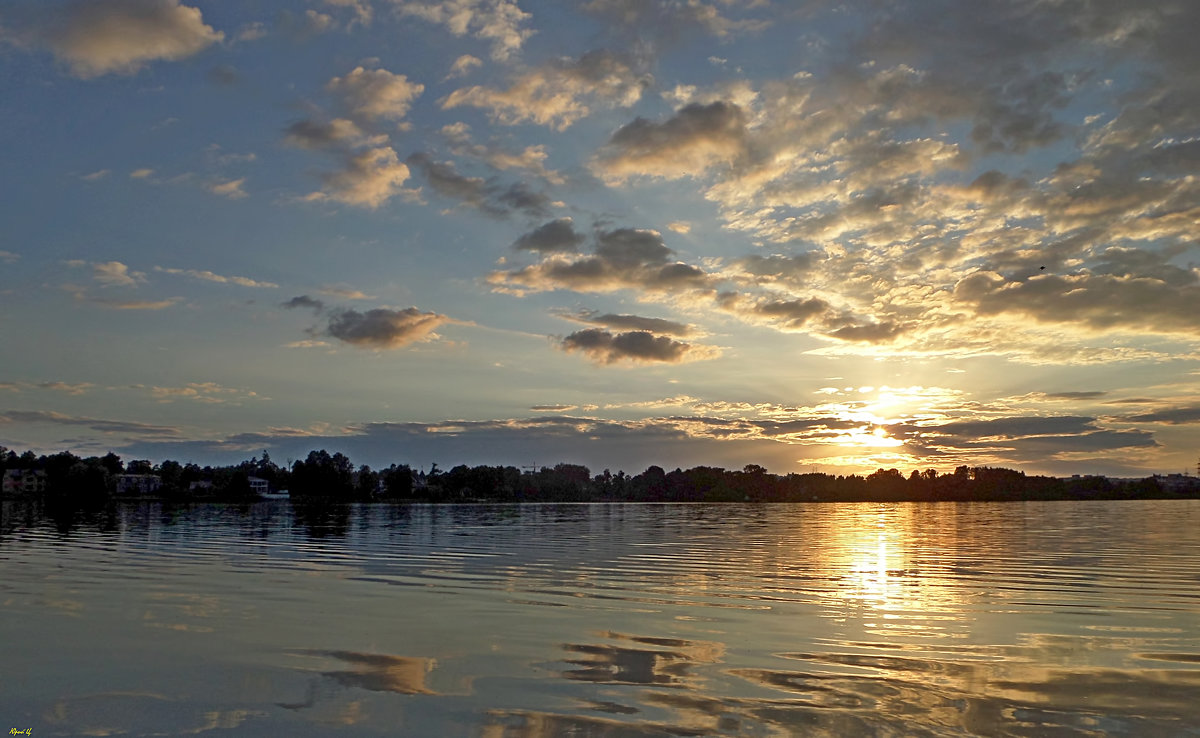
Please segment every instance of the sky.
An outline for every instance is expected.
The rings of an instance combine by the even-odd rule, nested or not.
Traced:
[[[1002,466],[1044,475],[1197,473],[1200,439],[1200,5],[1191,0],[855,0],[246,0],[40,0],[0,5],[0,444],[12,449],[228,464],[267,452],[280,464],[321,447],[373,466],[585,463],[592,471],[761,464],[776,474]]]

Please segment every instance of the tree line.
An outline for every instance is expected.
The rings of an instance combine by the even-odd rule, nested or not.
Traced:
[[[880,469],[866,476],[817,473],[776,475],[753,463],[737,470],[706,466],[668,472],[655,464],[635,476],[607,471],[593,475],[587,466],[565,463],[526,471],[513,466],[459,465],[443,471],[435,464],[427,474],[396,464],[377,470],[365,465],[356,466],[343,453],[313,450],[303,459],[280,466],[266,453],[230,466],[205,466],[168,460],[155,464],[148,460],[123,461],[116,453],[82,458],[67,451],[39,456],[30,451],[20,454],[0,446],[0,471],[16,480],[32,475],[33,483],[8,494],[79,503],[104,501],[118,495],[123,475],[148,475],[154,479],[154,496],[183,501],[197,500],[253,501],[263,486],[272,491],[288,490],[292,500],[348,502],[730,502],[935,501],[1200,498],[1200,481],[1183,487],[1162,485],[1156,476],[1130,482],[1090,476],[1066,479],[1029,475],[1012,469],[959,466],[951,473],[913,470],[907,477],[895,469]]]

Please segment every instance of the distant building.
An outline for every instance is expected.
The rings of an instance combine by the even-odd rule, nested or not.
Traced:
[[[248,480],[250,491],[253,494],[261,496],[268,494],[270,490],[268,481],[264,479],[254,476],[249,476]]]
[[[204,496],[211,495],[214,490],[213,482],[208,480],[198,480],[190,482],[188,489],[189,494],[193,496]]]
[[[156,494],[161,487],[161,479],[158,475],[148,474],[121,474],[116,476],[116,493],[120,495],[137,495],[144,496]]]
[[[1173,492],[1177,492],[1200,491],[1200,478],[1182,474],[1169,474],[1167,475],[1155,475],[1154,477],[1162,490]]]
[[[4,472],[2,484],[2,490],[4,495],[30,495],[45,492],[46,488],[46,476],[44,471],[38,470],[9,469]]]

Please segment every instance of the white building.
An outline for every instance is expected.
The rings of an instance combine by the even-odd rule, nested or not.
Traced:
[[[152,495],[158,492],[161,487],[161,479],[158,475],[148,474],[121,474],[116,476],[116,493],[122,495]]]

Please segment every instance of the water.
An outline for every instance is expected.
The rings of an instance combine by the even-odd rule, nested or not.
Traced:
[[[5,501],[0,529],[0,720],[34,735],[391,735],[523,738],[558,736],[1011,736],[1200,736],[1200,503],[1192,501],[948,504],[369,506],[295,510],[285,501],[248,506],[132,504],[97,514],[47,518],[28,505]]]

